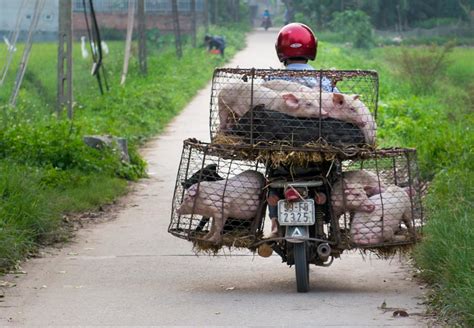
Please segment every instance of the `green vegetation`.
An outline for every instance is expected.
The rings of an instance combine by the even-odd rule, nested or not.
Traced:
[[[431,182],[425,202],[425,216],[428,220],[424,232],[424,241],[417,246],[414,256],[424,278],[431,283],[434,289],[432,304],[437,313],[454,325],[469,326],[474,325],[474,229],[473,219],[474,187],[474,156],[473,152],[474,134],[472,129],[474,125],[473,96],[474,65],[471,59],[474,53],[471,48],[455,48],[450,51],[442,47],[405,48],[401,47],[374,48],[370,51],[365,51],[333,46],[322,42],[318,56],[318,67],[377,69],[380,77],[380,96],[378,116],[378,144],[383,147],[398,146],[417,148],[420,171],[422,178]],[[427,74],[429,79],[422,74]]]
[[[305,17],[306,21],[312,22],[317,27],[317,31],[327,28],[334,12],[343,12],[349,10],[359,10],[365,12],[370,18],[373,25],[378,29],[406,29],[412,27],[420,27],[429,28],[446,24],[458,24],[462,21],[469,22],[471,13],[474,3],[470,0],[412,0],[408,1],[362,0],[355,1],[347,0],[336,1],[330,0],[282,0],[287,7],[293,8],[295,15],[299,14]]]
[[[334,32],[340,35],[343,41],[349,42],[356,48],[369,48],[374,44],[372,33],[373,28],[370,21],[370,17],[362,11],[358,10],[354,11],[350,10],[345,10],[347,11],[333,13],[333,18],[330,24],[330,29]]]
[[[65,119],[65,112],[59,121],[55,114],[57,49],[55,44],[34,44],[25,80],[16,107],[7,107],[19,58],[15,58],[8,80],[0,89],[0,218],[0,270],[7,269],[32,252],[41,244],[63,240],[68,237],[68,231],[61,219],[62,215],[97,208],[102,204],[111,202],[126,191],[128,180],[135,180],[145,175],[145,164],[136,151],[140,143],[161,130],[208,81],[215,67],[223,64],[225,60],[219,56],[209,55],[203,45],[197,48],[185,46],[182,60],[177,59],[169,38],[165,38],[168,43],[150,44],[149,76],[141,76],[138,72],[138,63],[132,59],[125,88],[119,85],[123,59],[123,43],[113,42],[109,44],[110,55],[104,60],[111,91],[100,97],[96,79],[90,76],[91,61],[82,59],[79,44],[74,47],[74,68],[75,116],[72,122]],[[113,135],[128,139],[131,163],[122,162],[114,149],[99,150],[86,146],[83,141],[83,135]],[[225,35],[227,41],[226,58],[231,57],[244,43],[244,26],[212,27],[210,33]],[[4,51],[0,55],[0,62],[4,62]],[[204,39],[201,32],[198,40]]]

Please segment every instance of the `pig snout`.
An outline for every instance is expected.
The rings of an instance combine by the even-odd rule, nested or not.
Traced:
[[[358,184],[348,184],[343,192],[346,196],[346,201],[348,209],[354,210],[356,209],[361,211],[370,213],[374,211],[375,207],[372,201],[370,201],[364,189]]]
[[[368,203],[364,203],[366,204],[361,204],[360,210],[365,212],[370,213],[374,211],[375,209],[375,205],[371,203],[370,204]]]

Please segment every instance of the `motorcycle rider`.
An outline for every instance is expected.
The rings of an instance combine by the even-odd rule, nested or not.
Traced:
[[[277,55],[279,59],[284,65],[287,70],[304,70],[311,71],[315,70],[312,66],[308,64],[308,60],[315,60],[317,53],[317,46],[318,42],[312,30],[304,24],[300,23],[290,23],[282,28],[278,35],[275,46]],[[270,219],[271,219],[271,237],[278,237],[278,212],[277,207],[278,201],[282,196],[280,189],[269,188],[267,198]],[[307,86],[311,88],[320,88],[324,91],[331,92],[338,92],[337,88],[332,84],[331,80],[326,77],[319,78],[313,77],[305,77],[293,78],[292,76],[291,80]],[[279,175],[278,171],[288,171],[283,168],[269,168],[269,177]],[[300,173],[304,175],[305,173],[310,174],[313,172],[310,168],[306,169],[299,168]]]
[[[272,26],[271,18],[270,13],[268,9],[265,9],[262,15],[262,22],[261,26],[267,29]]]

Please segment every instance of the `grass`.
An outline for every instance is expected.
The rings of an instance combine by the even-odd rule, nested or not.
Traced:
[[[395,47],[376,48],[369,52],[361,52],[346,48],[334,49],[329,47],[330,58],[337,54],[336,65],[332,64],[328,67],[371,68],[378,70],[380,77],[380,99],[378,117],[378,141],[381,146],[393,146],[416,147],[418,152],[419,165],[422,177],[432,181],[428,196],[425,200],[427,223],[424,231],[425,239],[415,250],[414,256],[424,278],[428,280],[434,289],[431,305],[433,310],[451,325],[474,326],[474,255],[473,216],[474,190],[473,186],[474,158],[473,150],[474,136],[472,128],[474,124],[474,101],[472,81],[474,80],[474,63],[468,59],[474,55],[474,51],[469,48],[455,48],[446,56],[446,65],[434,79],[431,89],[421,93],[418,87],[412,84],[413,74],[424,74],[423,70],[411,73],[407,72],[394,58],[401,57],[407,52],[427,52],[429,48],[410,49]],[[424,61],[429,60],[430,56],[425,53],[422,57]],[[412,56],[411,60],[417,60],[416,56]],[[340,58],[339,54],[350,59]]]
[[[67,238],[69,234],[61,218],[65,214],[95,209],[104,204],[109,203],[127,191],[128,182],[145,176],[145,163],[138,154],[137,149],[143,141],[159,132],[209,80],[215,67],[221,65],[244,45],[244,32],[246,28],[241,25],[228,28],[211,27],[210,33],[227,35],[226,58],[209,55],[203,46],[196,48],[185,46],[182,60],[176,57],[169,38],[163,38],[159,48],[150,43],[149,73],[146,77],[138,73],[138,64],[136,58],[132,57],[125,87],[119,85],[123,56],[123,42],[110,42],[110,54],[105,59],[105,65],[111,90],[101,97],[95,78],[90,76],[91,62],[81,58],[79,42],[74,45],[74,120],[58,119],[55,114],[56,74],[56,45],[48,43],[34,44],[28,68],[16,107],[9,107],[8,103],[23,46],[19,45],[12,67],[5,84],[0,89],[0,221],[0,271],[5,271],[36,250],[38,246]],[[122,162],[116,150],[112,148],[100,151],[86,146],[82,140],[83,136],[97,134],[125,137],[129,142],[130,163]],[[0,51],[0,62],[4,61],[5,53]]]
[[[126,87],[120,87],[118,83],[123,44],[112,42],[110,56],[106,63],[112,90],[104,97],[99,97],[96,83],[89,75],[90,63],[81,60],[77,46],[75,54],[75,119],[73,125],[53,119],[55,83],[51,76],[54,71],[55,49],[50,45],[41,45],[41,51],[32,56],[27,83],[21,93],[18,108],[3,107],[0,136],[0,267],[6,268],[33,250],[39,243],[59,238],[60,213],[84,210],[112,200],[126,190],[126,179],[135,179],[144,175],[144,165],[135,149],[143,140],[161,131],[166,124],[208,80],[214,67],[222,64],[221,58],[207,55],[203,48],[194,49],[186,48],[184,58],[178,62],[171,49],[154,49],[150,58],[150,73],[146,78],[137,74],[137,61],[132,61]],[[417,147],[421,175],[432,183],[425,204],[428,220],[425,229],[425,239],[416,249],[414,255],[423,275],[433,286],[432,306],[452,325],[474,326],[474,270],[473,205],[473,144],[474,65],[471,60],[474,51],[470,48],[455,48],[447,56],[446,66],[434,80],[430,90],[413,90],[410,74],[423,74],[423,70],[416,73],[404,73],[395,58],[413,50],[394,46],[375,48],[367,52],[323,42],[319,46],[317,62],[312,64],[317,68],[360,69],[376,69],[380,77],[380,97],[378,117],[379,146]],[[81,140],[83,134],[100,134],[124,135],[132,144],[132,164],[120,163],[113,151],[103,153],[84,147]],[[214,30],[214,34],[226,34],[230,46],[225,50],[230,57],[243,42],[242,32]],[[0,103],[5,103],[11,86],[0,90]],[[420,48],[412,51],[427,51]]]

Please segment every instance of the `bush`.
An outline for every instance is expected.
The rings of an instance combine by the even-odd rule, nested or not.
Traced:
[[[454,47],[454,43],[449,43],[442,47],[434,45],[427,47],[422,47],[414,49],[410,48],[402,47],[400,52],[393,53],[387,57],[394,65],[398,72],[399,77],[405,80],[410,86],[412,92],[418,95],[431,93],[434,89],[435,84],[445,73],[449,65],[449,54]]]
[[[364,12],[359,10],[355,11],[348,10],[341,12],[335,12],[329,25],[331,30],[343,36],[344,40],[352,43],[353,46],[357,48],[369,48],[374,44],[373,37],[373,27],[370,21],[370,17]]]

